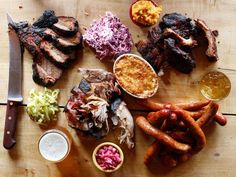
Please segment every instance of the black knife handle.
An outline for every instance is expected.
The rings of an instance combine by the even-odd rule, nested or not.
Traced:
[[[16,143],[15,136],[14,138],[16,126],[17,114],[17,109],[19,102],[12,101],[8,100],[7,105],[6,115],[5,122],[4,137],[3,142],[3,146],[7,149],[11,149]]]

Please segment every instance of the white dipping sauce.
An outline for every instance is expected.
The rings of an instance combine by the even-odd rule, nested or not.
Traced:
[[[39,151],[42,156],[47,160],[51,161],[56,162],[63,160],[67,155],[69,151],[69,143],[64,135],[60,133],[56,132],[48,132],[42,136],[39,142]]]

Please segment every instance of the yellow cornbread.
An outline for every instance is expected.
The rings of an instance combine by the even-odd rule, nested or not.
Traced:
[[[158,85],[158,77],[154,70],[153,70],[149,64],[142,60],[132,55],[125,55],[119,59],[115,64],[114,67],[114,71],[117,81],[122,88],[126,91],[132,95],[140,98],[144,98],[151,97],[157,91]]]
[[[136,22],[140,24],[149,26],[150,25],[154,25],[156,23],[160,16],[161,10],[162,12],[162,7],[156,6],[149,0],[142,0],[135,2],[132,6],[131,14],[132,16],[131,18]]]

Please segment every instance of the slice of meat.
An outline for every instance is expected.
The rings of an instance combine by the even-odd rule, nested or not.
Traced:
[[[51,60],[51,62],[52,62],[57,66],[61,68],[65,68],[69,66],[69,64],[75,59],[69,56],[71,55],[69,55],[64,53],[56,48],[52,43],[45,40],[43,40],[40,44],[40,48],[45,55],[46,53],[47,58]]]
[[[35,59],[33,65],[32,64],[33,72],[33,80],[38,84],[44,86],[53,86],[61,76],[62,75],[62,71],[61,69],[57,67],[53,64],[47,59],[42,55],[44,54],[39,54],[37,59]]]
[[[83,47],[82,42],[82,35],[79,30],[74,36],[73,36],[65,38],[66,37],[61,37],[51,29],[50,28],[46,28],[43,33],[44,36],[50,38],[48,39],[52,40],[54,45],[58,48],[64,52],[67,52],[76,49],[81,49]]]
[[[82,49],[83,45],[82,44],[82,34],[78,31],[74,36],[66,38],[61,37],[57,38],[56,43],[55,43],[57,47],[64,51],[69,50],[78,49]]]
[[[53,23],[52,29],[57,33],[60,35],[65,36],[71,36],[75,34],[78,30],[78,23],[76,19],[72,17],[63,16],[59,16],[58,18],[58,22],[54,24]]]
[[[159,71],[163,62],[164,58],[163,56],[158,49],[150,41],[146,40],[140,40],[139,42],[135,44],[136,47],[138,51],[146,61],[147,60],[156,71]]]
[[[209,61],[216,61],[218,60],[217,49],[216,40],[216,36],[214,35],[215,31],[212,31],[203,20],[199,19],[196,19],[195,22],[197,27],[201,29],[204,33],[206,38],[207,38],[208,43],[208,47],[206,51],[206,56],[208,57]]]
[[[45,10],[42,16],[40,17],[39,18],[37,21],[33,23],[33,26],[40,28],[43,28],[50,27],[54,24],[58,22],[58,18],[55,16],[55,12],[52,10]]]
[[[187,53],[179,48],[180,47],[175,46],[175,40],[170,38],[166,39],[165,40],[165,49],[164,53],[166,57],[166,59],[171,66],[176,69],[183,73],[187,74],[191,72],[196,66],[196,64],[195,60],[192,59],[189,53]]]
[[[33,56],[33,57],[37,57],[37,56],[40,52],[40,48],[38,46],[42,40],[42,38],[39,34],[39,33],[41,30],[41,29],[30,27],[25,27],[27,28],[22,28],[18,29],[18,36],[20,40],[26,48]]]

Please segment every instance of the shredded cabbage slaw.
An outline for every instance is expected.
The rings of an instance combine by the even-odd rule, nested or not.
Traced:
[[[101,59],[101,60],[105,58],[110,58],[115,59],[113,58],[117,57],[122,54],[130,52],[132,47],[133,42],[132,41],[131,35],[128,28],[123,24],[121,23],[119,18],[114,15],[110,12],[106,12],[106,14],[96,21],[93,22],[88,30],[87,30],[83,36],[84,41],[92,48],[95,50],[97,58]]]
[[[35,121],[37,123],[41,125],[48,123],[52,121],[56,121],[57,119],[56,114],[59,110],[59,107],[57,103],[57,99],[59,94],[59,90],[58,89],[54,90],[51,90],[46,88],[45,87],[44,92],[35,91],[37,90],[33,89],[30,92],[29,102],[27,106],[27,112],[31,119]]]

